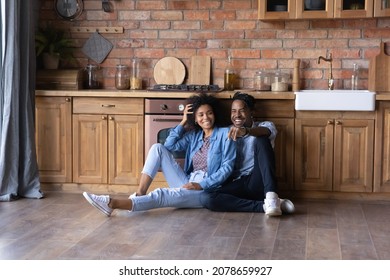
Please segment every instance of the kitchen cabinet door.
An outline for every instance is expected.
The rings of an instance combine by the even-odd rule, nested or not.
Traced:
[[[373,165],[374,143],[374,120],[355,120],[335,119],[335,140],[334,163],[334,179],[333,190],[343,192],[373,192]]]
[[[390,0],[374,0],[374,16],[377,17],[390,17]]]
[[[109,184],[138,184],[143,165],[144,151],[144,140],[143,133],[139,133],[143,130],[144,123],[143,116],[129,115],[109,115],[109,142],[108,159],[109,165]]]
[[[295,119],[295,176],[295,189],[300,190],[332,191],[333,165],[333,139],[334,137],[333,120],[329,119]]]
[[[296,8],[295,1],[297,0],[259,0],[258,3],[258,18],[264,20],[274,20],[279,19],[277,20],[286,19],[292,19],[296,17],[295,12],[295,6]]]
[[[75,114],[73,118],[73,181],[76,183],[96,183],[100,184],[107,183],[108,169],[107,153],[108,149],[108,124],[106,115],[99,115]]]
[[[390,192],[390,101],[381,101],[377,110],[376,123],[375,151],[374,176],[374,192]]]
[[[335,2],[334,18],[369,18],[373,17],[374,13],[373,12],[373,0],[334,0]]]
[[[296,18],[299,19],[326,19],[333,18],[334,16],[334,1],[332,0],[324,0],[324,6],[320,8],[319,8],[315,6],[311,7],[307,7],[305,3],[307,1],[303,0],[296,0]]]
[[[41,182],[50,183],[64,183],[72,181],[72,136],[71,131],[72,117],[71,113],[72,107],[72,99],[68,97],[36,97],[35,116],[37,158]]]

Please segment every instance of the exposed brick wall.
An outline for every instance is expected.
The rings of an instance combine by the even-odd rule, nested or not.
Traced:
[[[390,41],[390,18],[346,20],[301,20],[266,22],[257,20],[257,0],[183,0],[179,1],[163,0],[109,0],[113,8],[113,13],[103,13],[101,0],[84,0],[84,11],[80,18],[71,22],[60,20],[53,10],[53,0],[42,0],[41,23],[54,25],[66,29],[70,27],[93,27],[120,26],[124,27],[124,34],[101,34],[113,43],[114,47],[102,65],[105,88],[114,88],[115,66],[120,63],[130,65],[132,57],[138,57],[142,62],[141,75],[144,81],[144,88],[154,85],[153,68],[157,61],[165,56],[174,56],[180,59],[189,70],[191,55],[210,55],[212,59],[212,83],[223,86],[223,71],[226,66],[228,53],[232,55],[233,63],[239,74],[240,80],[240,88],[252,88],[254,72],[261,68],[272,70],[278,69],[291,70],[294,59],[301,59],[301,68],[302,88],[327,88],[328,64],[323,62],[317,65],[317,57],[326,55],[331,50],[334,59],[333,66],[335,82],[335,88],[349,88],[351,72],[353,63],[358,63],[362,69],[363,87],[367,89],[368,59],[378,53],[380,41]],[[75,33],[70,35],[78,47],[74,53],[79,67],[84,67],[88,62],[87,57],[82,53],[81,48],[92,33]]]

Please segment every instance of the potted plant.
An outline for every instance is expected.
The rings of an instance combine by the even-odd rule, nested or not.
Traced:
[[[36,33],[35,36],[36,52],[37,58],[41,58],[43,65],[45,69],[58,69],[60,60],[67,60],[73,58],[72,53],[72,49],[73,47],[71,39],[65,37],[65,30],[56,29],[50,26],[45,27],[40,27]]]

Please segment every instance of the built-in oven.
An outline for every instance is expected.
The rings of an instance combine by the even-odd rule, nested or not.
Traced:
[[[170,129],[176,126],[181,122],[182,118],[183,111],[185,107],[185,99],[158,99],[147,98],[145,101],[145,156],[147,156],[149,150],[153,144],[158,143],[164,143],[169,133]],[[182,166],[184,165],[185,152],[174,152],[173,154],[178,163]]]

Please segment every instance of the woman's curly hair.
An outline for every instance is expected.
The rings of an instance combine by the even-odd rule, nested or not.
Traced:
[[[188,98],[186,101],[187,104],[191,104],[193,105],[192,110],[193,114],[188,114],[187,119],[187,124],[190,129],[201,129],[199,125],[195,122],[195,115],[200,106],[204,105],[208,105],[211,107],[215,117],[215,121],[214,126],[219,126],[220,125],[220,121],[217,113],[220,108],[219,103],[219,99],[215,97],[205,93],[199,93]]]
[[[250,110],[253,111],[255,110],[255,101],[256,101],[254,97],[248,94],[239,92],[236,92],[233,97],[233,101],[238,100],[239,100],[243,101]]]

